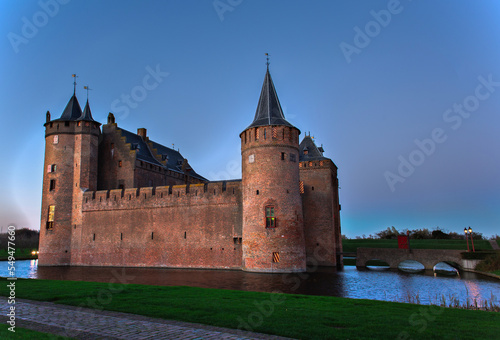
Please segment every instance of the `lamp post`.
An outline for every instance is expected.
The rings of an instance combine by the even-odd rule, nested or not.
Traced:
[[[470,235],[472,245],[473,251],[474,252],[475,252],[473,240],[472,234],[472,230],[470,226],[469,225],[468,232]]]
[[[467,251],[470,252],[469,247],[468,236],[467,232],[468,234],[468,232],[467,228],[464,228],[464,231],[467,242]]]

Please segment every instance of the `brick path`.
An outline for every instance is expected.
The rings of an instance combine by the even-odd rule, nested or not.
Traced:
[[[256,333],[190,323],[152,318],[131,314],[96,310],[36,301],[16,299],[16,327],[20,327],[84,340],[97,339],[229,339],[277,339],[287,339],[280,337]],[[6,297],[0,297],[0,322],[4,323],[8,320],[7,315],[9,307]]]

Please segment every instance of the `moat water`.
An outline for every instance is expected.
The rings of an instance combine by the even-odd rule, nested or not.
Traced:
[[[500,306],[500,280],[469,272],[459,272],[443,263],[439,275],[430,270],[416,273],[404,272],[400,270],[358,269],[353,266],[346,266],[341,270],[326,268],[315,268],[308,273],[286,274],[263,274],[229,270],[199,270],[181,269],[98,267],[38,267],[37,260],[27,260],[25,261],[16,261],[16,277],[23,278],[107,282],[172,286],[176,285],[251,291],[277,292],[312,295],[319,295],[402,302],[409,302],[409,298],[418,298],[421,304],[437,304],[444,298],[448,301],[456,299],[463,303],[467,300],[481,302],[486,300]],[[7,261],[0,261],[0,276],[9,277]],[[419,268],[410,265],[406,268],[411,271]]]

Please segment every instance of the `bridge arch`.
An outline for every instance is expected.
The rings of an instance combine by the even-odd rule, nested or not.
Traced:
[[[442,262],[449,262],[459,264],[463,263],[462,262],[461,254],[463,250],[426,249],[401,249],[379,248],[357,248],[356,266],[361,267],[366,267],[366,262],[371,259],[379,259],[384,261],[389,264],[390,268],[398,268],[399,263],[408,260],[414,260],[419,262],[427,269],[432,270],[437,263]]]
[[[382,269],[388,269],[391,267],[389,263],[382,259],[374,258],[375,259],[370,259],[365,262],[364,266],[367,267],[379,267]]]
[[[425,270],[425,265],[420,262],[416,260],[414,260],[407,259],[402,261],[398,264],[398,270],[400,270],[404,272],[419,272]]]

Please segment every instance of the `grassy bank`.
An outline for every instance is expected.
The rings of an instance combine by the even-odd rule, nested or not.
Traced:
[[[398,244],[396,239],[350,239],[348,240],[342,240],[343,252],[356,252],[357,247],[374,248],[398,248]],[[467,244],[465,240],[449,240],[427,239],[422,240],[412,239],[410,241],[410,247],[414,249],[459,249],[466,251],[467,249]],[[474,240],[474,244],[475,250],[491,250],[492,248],[488,240]]]
[[[38,249],[36,248],[19,248],[21,249],[16,249],[14,256],[16,260],[22,260],[37,259],[39,255],[32,255],[32,251]],[[5,248],[0,249],[0,261],[4,261],[8,260],[9,255],[7,251],[7,248]]]
[[[126,285],[115,283],[111,285],[105,283],[44,280],[27,280],[19,279],[16,284],[16,298],[51,301],[57,303],[82,306],[93,306],[102,309],[133,313],[148,316],[199,323],[231,328],[240,328],[265,333],[304,339],[380,339],[393,338],[434,339],[453,338],[460,334],[461,339],[496,338],[500,332],[500,313],[454,309],[398,303],[330,297],[278,294],[184,287],[149,286],[132,284]],[[4,278],[0,288],[0,295],[7,295],[6,281]],[[467,320],[467,322],[457,322],[457,320]]]
[[[22,328],[16,326],[15,331],[16,332],[12,332],[7,329],[11,326],[5,323],[0,323],[0,339],[26,339],[49,340],[55,340],[72,339],[65,337],[59,336],[55,336],[51,334],[45,333],[40,332]]]

